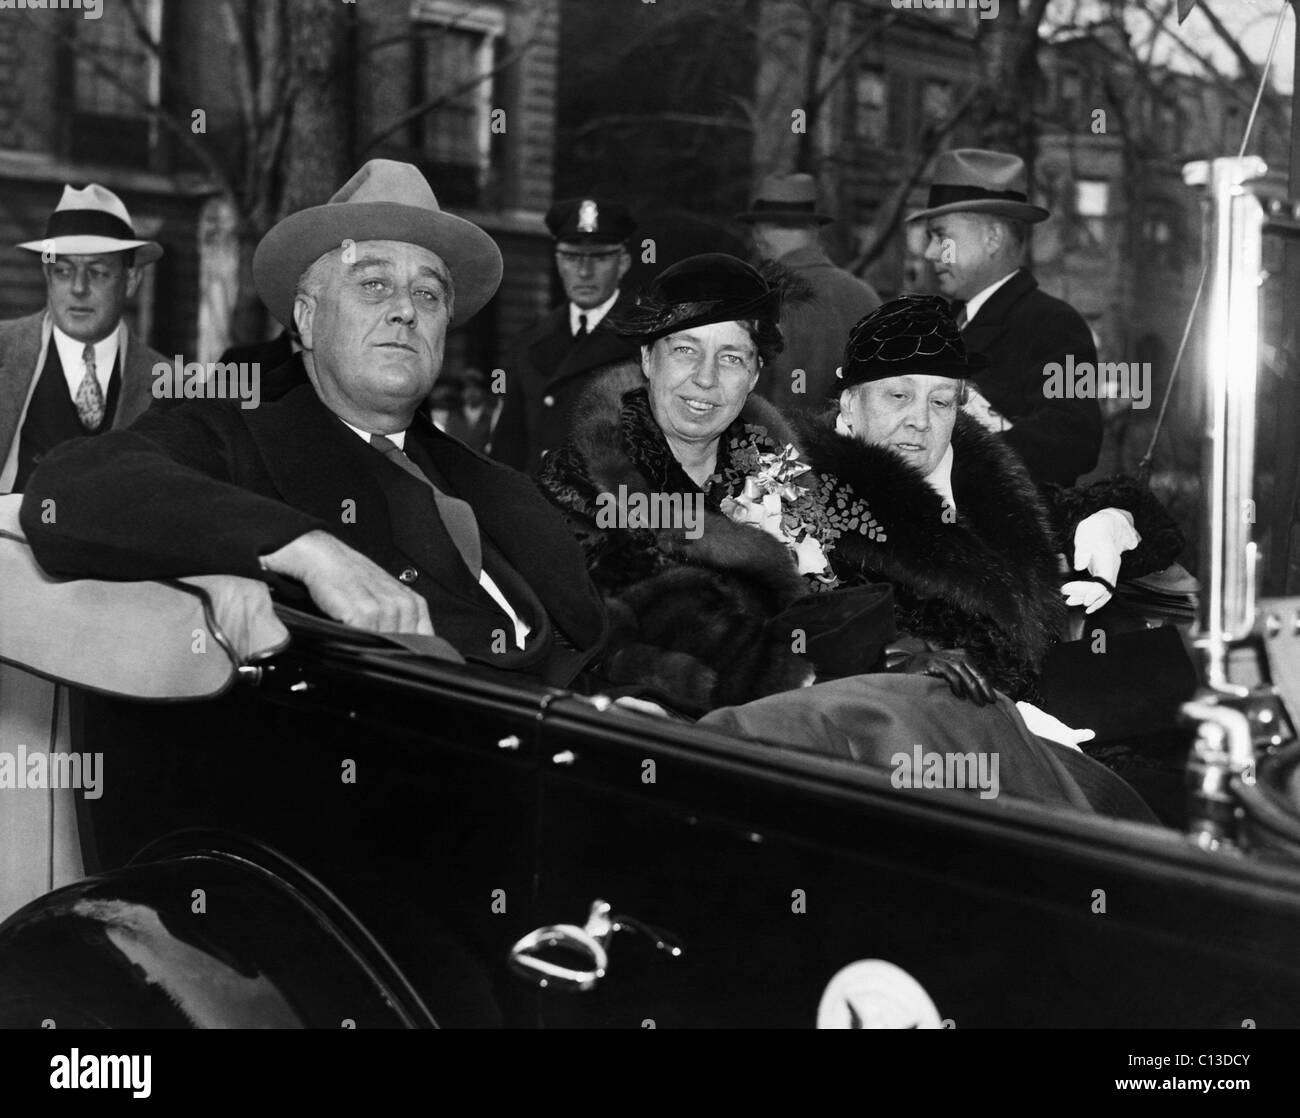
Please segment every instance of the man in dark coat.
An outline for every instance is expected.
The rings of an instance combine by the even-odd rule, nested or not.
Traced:
[[[0,324],[0,493],[22,492],[33,469],[56,446],[69,439],[125,427],[153,404],[154,366],[168,359],[132,337],[123,318],[127,300],[137,292],[145,268],[163,255],[158,243],[137,238],[125,206],[114,193],[94,183],[80,190],[67,186],[47,225],[45,238],[17,246],[42,258],[48,297],[45,311]]]
[[[516,341],[507,374],[504,401],[492,442],[492,457],[536,476],[547,453],[561,448],[568,434],[574,404],[607,366],[633,357],[636,347],[607,327],[606,316],[623,310],[631,300],[620,285],[632,262],[626,243],[636,227],[633,217],[622,204],[601,197],[586,197],[557,202],[546,215],[547,226],[555,240],[555,263],[565,290],[566,302],[529,327]]]
[[[57,576],[138,579],[222,572],[263,579],[281,588],[302,590],[322,613],[348,624],[377,631],[442,636],[468,661],[567,684],[598,654],[604,637],[604,613],[575,541],[530,482],[437,431],[419,411],[441,368],[446,329],[471,317],[496,292],[502,256],[480,228],[441,211],[426,180],[413,166],[374,159],[327,203],[289,216],[266,235],[254,256],[254,278],[259,294],[279,321],[297,325],[307,378],[257,409],[233,408],[221,401],[196,401],[145,416],[132,429],[64,446],[49,456],[33,476],[22,511],[22,525],[42,566]]]
[[[785,298],[780,325],[786,347],[763,371],[756,391],[786,414],[818,411],[832,388],[844,338],[857,321],[880,305],[880,297],[869,284],[834,264],[821,246],[818,229],[833,218],[816,210],[817,183],[808,173],[767,175],[750,209],[736,219],[750,226],[755,249],[761,257],[790,270],[800,286],[797,297]]]
[[[976,149],[956,149],[936,157],[927,208],[907,220],[926,222],[926,259],[932,262],[941,292],[950,300],[968,350],[988,356],[991,365],[966,407],[1017,452],[1035,481],[1069,485],[1096,466],[1104,433],[1098,399],[1056,397],[1050,365],[1066,369],[1097,362],[1096,348],[1088,325],[1070,305],[1041,291],[1033,275],[1022,266],[1029,225],[1047,219],[1049,211],[1028,202],[1026,168],[1016,156]]]

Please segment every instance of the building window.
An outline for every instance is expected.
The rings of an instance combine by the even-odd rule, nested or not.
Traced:
[[[439,194],[445,201],[465,205],[479,205],[492,168],[493,71],[499,42],[505,31],[504,12],[491,5],[466,4],[460,0],[414,0],[411,15],[414,25],[412,107],[431,103],[431,110],[412,121],[411,144],[420,155],[421,168],[439,185]]]
[[[133,21],[122,4],[103,4],[99,19],[71,21],[70,33],[64,44],[63,73],[70,78],[65,87],[68,104],[69,155],[73,160],[148,167],[157,137],[146,106],[159,103],[161,76],[157,57],[139,40]],[[150,38],[159,43],[162,32],[162,0],[147,0],[140,7]]]
[[[1075,213],[1078,219],[1078,226],[1084,238],[1082,248],[1102,249],[1106,248],[1110,209],[1110,184],[1104,180],[1078,180],[1075,184]]]
[[[856,134],[858,138],[874,146],[883,146],[887,141],[888,118],[888,87],[884,74],[876,69],[859,72],[855,85],[855,114]]]

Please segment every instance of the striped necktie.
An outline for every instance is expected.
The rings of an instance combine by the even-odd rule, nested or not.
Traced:
[[[103,394],[97,378],[93,343],[86,343],[83,350],[84,375],[74,397],[74,402],[81,425],[88,431],[94,431],[102,424],[105,411],[105,403]]]
[[[476,580],[482,572],[482,546],[476,518],[472,508],[467,502],[443,493],[396,444],[384,435],[372,433],[369,443],[397,466],[429,487],[432,491],[440,517],[460,555]]]

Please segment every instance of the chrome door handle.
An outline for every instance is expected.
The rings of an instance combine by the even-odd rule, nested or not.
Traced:
[[[683,955],[683,948],[669,935],[632,918],[611,915],[611,905],[600,899],[593,902],[585,928],[570,924],[547,925],[527,934],[511,947],[508,959],[511,968],[543,989],[551,987],[580,991],[590,990],[605,975],[608,965],[607,939],[615,932],[626,929],[640,932],[652,940],[656,948],[676,957]],[[559,946],[586,956],[589,965],[584,969],[563,966],[541,958],[540,952]]]
[[[553,985],[558,988],[580,991],[590,990],[605,973],[608,961],[605,947],[581,928],[568,924],[544,926],[524,936],[511,948],[509,960],[511,968],[544,989]],[[549,962],[536,953],[558,945],[588,955],[591,965],[588,969],[576,969]]]

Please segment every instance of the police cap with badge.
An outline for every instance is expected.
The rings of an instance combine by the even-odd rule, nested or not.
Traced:
[[[545,215],[545,222],[553,238],[558,242],[586,244],[623,244],[636,229],[636,223],[629,209],[619,202],[600,196],[584,196],[556,202]]]

